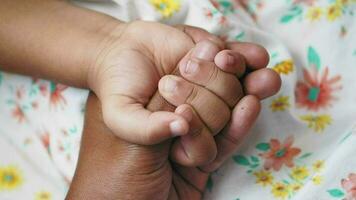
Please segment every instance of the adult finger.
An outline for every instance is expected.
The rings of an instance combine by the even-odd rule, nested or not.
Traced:
[[[176,138],[171,148],[171,159],[176,162],[184,166],[198,166],[206,164],[215,159],[217,151],[215,141],[213,136],[208,129],[200,119],[198,115],[190,105],[184,104],[177,107],[175,113],[178,114],[188,120],[189,120],[190,129],[188,133],[182,137]]]
[[[243,82],[244,88],[245,93],[248,94],[257,96],[259,99],[263,99],[271,96],[275,94],[280,90],[281,86],[281,79],[278,73],[277,73],[271,69],[265,68],[264,69],[260,69],[252,72],[246,76]]]
[[[253,70],[264,68],[266,67],[269,61],[269,55],[266,49],[263,47],[259,45],[251,43],[245,42],[230,42],[228,43],[227,44],[227,48],[233,51],[235,51],[239,53],[244,56],[248,68],[249,68]]]
[[[250,129],[254,123],[256,121],[261,108],[260,102],[258,98],[252,95],[248,95],[243,98],[236,106],[233,111],[232,118],[230,123],[228,127],[223,132],[219,134],[215,137],[218,150],[218,154],[215,160],[207,165],[200,167],[203,171],[210,172],[214,171],[228,158],[235,152],[238,146],[246,135],[247,135]]]

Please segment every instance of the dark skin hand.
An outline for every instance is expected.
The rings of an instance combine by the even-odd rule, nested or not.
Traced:
[[[151,199],[159,200],[174,199],[201,199],[204,188],[209,174],[196,167],[184,167],[172,162],[168,159],[170,143],[169,141],[157,145],[149,146],[145,146],[128,143],[116,137],[105,125],[102,118],[100,103],[95,95],[90,95],[87,105],[86,117],[78,167],[70,189],[66,199]]]

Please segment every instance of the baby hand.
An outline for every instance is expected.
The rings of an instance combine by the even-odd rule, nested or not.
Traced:
[[[178,114],[167,111],[156,111],[160,110],[170,110],[174,109],[163,109],[160,103],[156,104],[158,98],[152,98],[156,93],[158,84],[162,95],[175,106],[185,103],[190,104],[208,126],[209,131],[216,133],[227,123],[230,117],[230,110],[242,95],[241,85],[235,76],[224,72],[217,68],[215,64],[204,60],[204,56],[214,57],[219,50],[215,45],[205,41],[199,44],[192,50],[194,43],[188,35],[178,29],[157,23],[143,22],[137,21],[125,25],[115,34],[119,35],[107,41],[105,47],[92,68],[89,79],[89,85],[99,98],[102,104],[104,120],[108,127],[120,137],[128,141],[141,144],[154,144],[171,137],[188,133],[189,127],[187,120]],[[170,74],[179,75],[179,71],[187,80]],[[245,69],[238,69],[241,75]],[[212,52],[210,47],[215,48]],[[178,62],[181,67],[177,68]]]

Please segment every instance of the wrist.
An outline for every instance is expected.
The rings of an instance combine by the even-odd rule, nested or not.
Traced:
[[[113,44],[116,44],[127,25],[127,23],[114,19],[109,19],[95,34],[95,43],[94,47],[86,57],[83,62],[87,62],[82,66],[85,66],[86,76],[86,87],[93,91],[100,98],[100,82],[104,81],[100,79],[100,71],[102,70],[104,59],[108,53],[113,48]]]

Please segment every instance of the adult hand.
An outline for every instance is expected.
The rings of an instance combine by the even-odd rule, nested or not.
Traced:
[[[69,200],[102,199],[153,199],[157,200],[178,199],[187,199],[191,200],[200,199],[206,183],[209,174],[202,171],[198,168],[190,167],[192,168],[184,167],[172,162],[168,158],[170,145],[169,141],[150,146],[134,144],[125,141],[116,137],[103,123],[101,105],[95,96],[91,94],[88,99],[84,131],[78,164],[76,172],[66,199]]]

